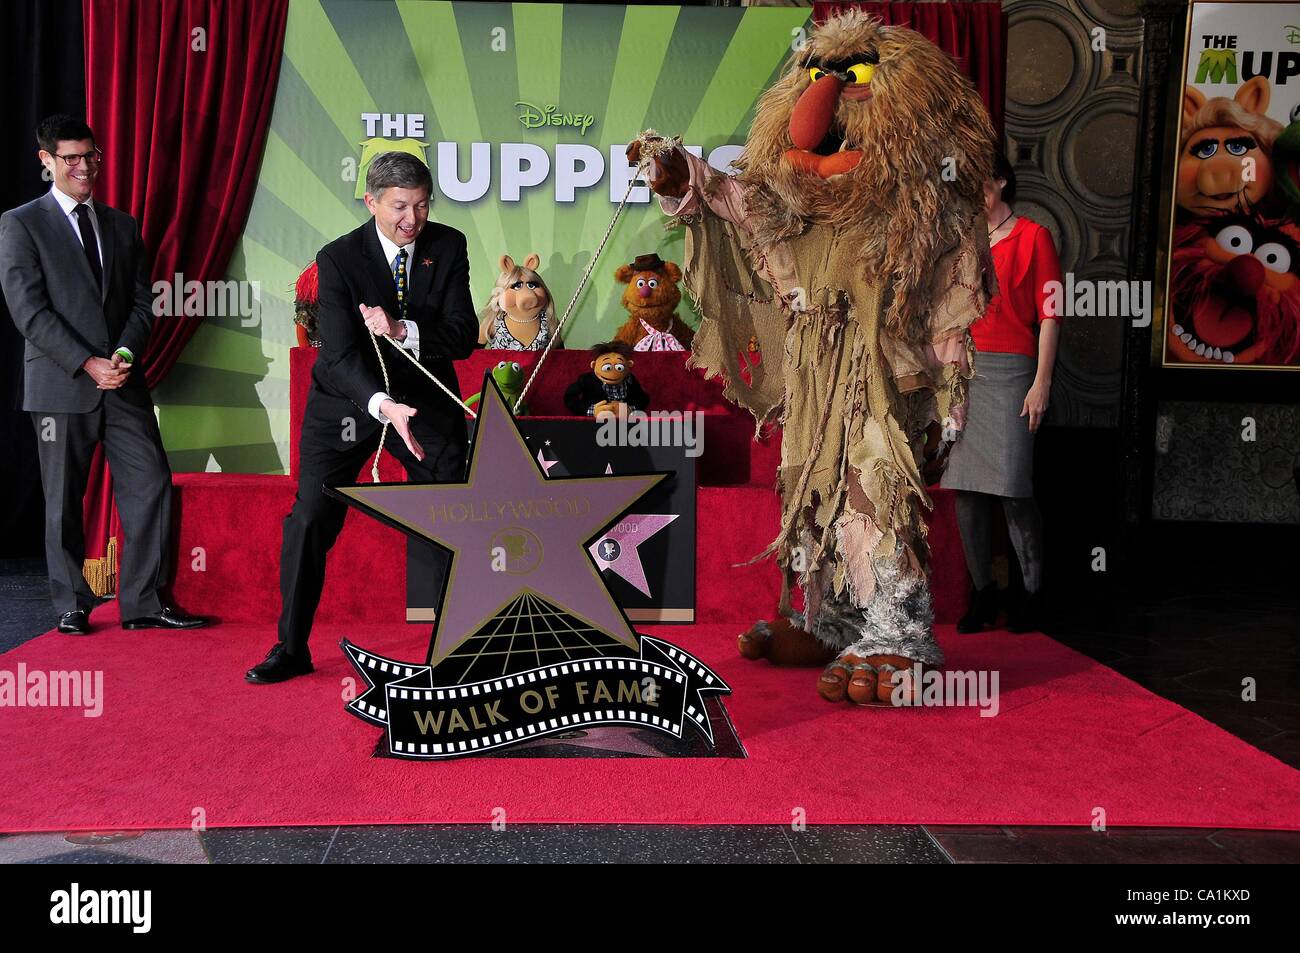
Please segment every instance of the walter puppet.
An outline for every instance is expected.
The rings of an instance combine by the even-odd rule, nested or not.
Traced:
[[[761,96],[736,176],[722,174],[678,146],[657,155],[648,176],[663,208],[686,226],[685,280],[701,315],[689,363],[724,378],[724,393],[763,422],[778,419],[784,431],[777,483],[783,504],[779,534],[759,558],[774,554],[784,575],[778,620],[760,622],[738,638],[741,655],[781,662],[826,663],[817,690],[826,700],[885,704],[903,670],[942,664],[943,656],[933,634],[923,507],[930,505],[922,475],[928,449],[939,452],[961,429],[972,354],[967,327],[982,314],[995,284],[982,209],[982,187],[991,170],[993,130],[977,93],[949,57],[914,31],[881,25],[855,10],[826,21],[793,56],[780,80]],[[766,359],[741,368],[753,340]],[[796,581],[803,593],[803,612],[792,609],[791,590]],[[640,161],[641,141],[628,149],[631,161]]]
[[[622,342],[615,341],[595,345],[591,350],[591,370],[582,375],[570,385],[565,394],[565,405],[576,416],[592,416],[607,412],[625,415],[630,410],[645,411],[649,404],[649,397],[633,375],[632,349]]]

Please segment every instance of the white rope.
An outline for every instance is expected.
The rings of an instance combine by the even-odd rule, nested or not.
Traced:
[[[517,415],[524,402],[525,397],[537,376],[547,355],[560,336],[559,332],[569,317],[618,221],[626,205],[632,189],[647,167],[658,157],[680,144],[680,137],[659,138],[653,129],[647,129],[638,136],[636,141],[640,142],[641,149],[636,173],[630,179],[624,195],[569,303],[557,324],[554,332],[541,353],[513,408],[513,412]]]
[[[630,179],[624,195],[572,297],[520,393],[512,411],[517,414],[523,405],[525,397],[551,348],[560,338],[560,331],[571,314],[581,293],[584,289],[626,205],[632,189],[647,167],[659,156],[677,147],[680,143],[680,137],[661,138],[651,129],[647,129],[636,138],[641,147],[636,173]],[[405,348],[387,333],[384,337],[473,418],[477,419],[475,412],[429,371]],[[386,419],[381,429],[379,445],[374,458],[371,471],[373,482],[379,482],[379,459],[384,447],[388,425]],[[378,344],[378,336],[372,333],[371,339],[379,361],[386,393],[390,387],[386,365]]]
[[[387,333],[382,338],[388,341],[405,356],[423,373],[468,413],[471,418],[477,419],[475,412],[444,384],[417,360],[413,354]],[[385,442],[389,422],[386,417],[382,424],[379,444],[372,465],[371,472],[373,482],[379,483],[379,461]],[[391,387],[385,362],[378,344],[379,335],[372,333],[370,337],[379,362],[384,382],[385,393],[389,392]]]

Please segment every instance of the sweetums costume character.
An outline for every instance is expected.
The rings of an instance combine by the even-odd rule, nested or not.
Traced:
[[[623,305],[629,313],[629,318],[616,334],[614,339],[632,346],[635,351],[689,350],[694,333],[675,313],[682,296],[677,286],[682,276],[677,263],[663,261],[657,254],[639,255],[631,264],[619,266],[615,274],[616,280],[626,285],[622,298]]]
[[[625,343],[615,341],[598,344],[591,348],[591,370],[583,374],[568,387],[564,398],[566,406],[576,416],[591,416],[605,412],[626,413],[628,409],[645,411],[649,404],[649,397],[631,372],[633,364],[632,351]]]
[[[724,378],[724,393],[763,422],[778,418],[784,427],[777,485],[783,501],[779,535],[758,558],[774,554],[784,575],[779,620],[760,623],[739,638],[742,655],[795,662],[838,654],[817,684],[823,698],[869,703],[890,698],[897,670],[942,663],[943,655],[933,636],[923,507],[930,504],[921,471],[926,457],[959,433],[972,352],[967,327],[981,315],[995,286],[982,207],[982,185],[991,173],[993,130],[979,95],[947,55],[912,30],[884,26],[854,10],[819,26],[759,102],[736,177],[725,175],[677,146],[656,156],[650,178],[663,208],[686,226],[685,282],[702,315],[689,363]],[[803,591],[804,610],[794,612],[789,594],[796,581]],[[753,340],[764,360],[742,367]],[[632,161],[640,161],[640,140],[628,150]]]
[[[540,257],[535,253],[528,256],[522,265],[517,265],[509,255],[502,255],[499,261],[500,272],[487,304],[481,313],[479,344],[491,349],[535,351],[545,349],[556,331],[552,296],[536,269],[540,263]],[[563,341],[557,338],[552,348],[563,348]]]

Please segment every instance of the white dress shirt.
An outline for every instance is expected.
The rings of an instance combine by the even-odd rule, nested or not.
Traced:
[[[400,251],[405,249],[407,261],[407,287],[409,295],[411,268],[414,250],[414,241],[404,246],[398,246],[387,238],[379,228],[376,221],[375,227],[386,261],[391,271],[395,271],[394,263]],[[407,331],[406,338],[401,343],[402,347],[412,352],[418,361],[419,355],[419,329],[415,322],[404,319],[398,319]],[[389,421],[378,410],[383,401],[391,398],[383,391],[374,393],[368,403],[368,413],[383,424]]]
[[[89,211],[89,217],[95,237],[102,271],[104,261],[101,231],[93,202],[89,200],[84,203],[80,203],[72,197],[64,193],[56,186],[51,186],[51,193],[60,207],[78,243],[83,245],[79,221],[74,211],[79,204],[85,204]],[[133,363],[134,359],[129,348],[123,346],[117,349],[125,354],[128,363]]]

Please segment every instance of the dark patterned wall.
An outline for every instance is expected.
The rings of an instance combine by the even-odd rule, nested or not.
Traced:
[[[1065,270],[1080,280],[1127,280],[1134,151],[1137,137],[1142,31],[1136,0],[1005,0],[1003,6],[1008,15],[1007,152],[1016,169],[1018,182],[1017,210],[1051,229]],[[1057,426],[1115,427],[1118,423],[1124,318],[1065,318],[1048,423]],[[1092,49],[1094,28],[1105,30],[1104,51]]]
[[[1300,524],[1300,495],[1297,491],[1295,470],[1300,464],[1300,432],[1296,425],[1296,407],[1285,405],[1214,404],[1169,401],[1161,403],[1157,414],[1155,442],[1155,490],[1151,514],[1157,519]]]

